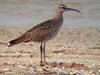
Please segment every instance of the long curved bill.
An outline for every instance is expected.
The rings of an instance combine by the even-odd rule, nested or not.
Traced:
[[[71,8],[66,8],[66,10],[71,11],[75,11],[81,14],[81,12],[79,10]]]

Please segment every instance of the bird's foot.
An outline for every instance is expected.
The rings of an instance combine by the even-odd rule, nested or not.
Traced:
[[[40,66],[44,66],[45,65],[43,61],[40,61]]]
[[[45,60],[45,62],[41,61],[40,62],[40,66],[44,66],[48,64]]]

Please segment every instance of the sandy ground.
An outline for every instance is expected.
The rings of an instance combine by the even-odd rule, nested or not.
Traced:
[[[53,40],[49,41],[48,42],[46,46],[46,56],[48,63],[48,65],[41,67],[39,66],[40,54],[39,48],[40,44],[40,43],[31,42],[24,44],[26,43],[22,43],[9,48],[5,45],[1,43],[5,42],[6,43],[11,40],[22,34],[30,28],[2,28],[4,27],[0,28],[0,75],[100,75],[100,28],[63,28],[61,29],[59,34]]]

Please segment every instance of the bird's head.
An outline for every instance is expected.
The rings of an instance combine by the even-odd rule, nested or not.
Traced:
[[[66,5],[60,4],[59,4],[57,8],[57,11],[61,12],[68,11],[75,11],[79,13],[81,13],[79,10],[67,7]]]

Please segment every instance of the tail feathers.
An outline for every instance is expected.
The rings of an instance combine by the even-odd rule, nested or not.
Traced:
[[[19,43],[25,42],[29,42],[31,40],[27,37],[29,37],[29,33],[26,33],[22,35],[15,39],[10,41],[8,44],[9,47],[15,45]]]
[[[16,44],[17,44],[16,40],[12,40],[8,43],[8,47],[12,46]]]
[[[22,37],[18,37],[17,39],[12,40],[8,43],[8,47],[13,46],[19,43],[26,42],[26,38],[24,36],[20,36]]]
[[[8,45],[9,47],[15,45],[19,43],[24,42],[24,39],[18,38],[19,39],[11,40]]]

